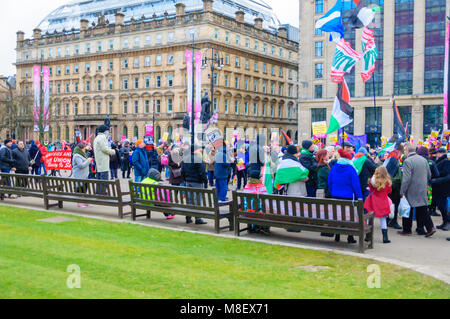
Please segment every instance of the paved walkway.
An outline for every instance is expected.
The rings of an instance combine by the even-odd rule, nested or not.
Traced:
[[[431,238],[415,235],[411,237],[402,237],[394,230],[390,228],[388,233],[392,244],[383,244],[381,232],[378,220],[375,222],[374,249],[366,251],[364,255],[357,253],[357,244],[349,245],[346,241],[346,236],[341,236],[341,243],[336,243],[333,238],[322,237],[317,233],[308,232],[290,233],[283,229],[271,228],[272,234],[268,237],[262,235],[242,233],[241,240],[259,241],[269,244],[275,244],[333,252],[341,254],[369,258],[381,262],[388,262],[412,269],[444,281],[450,284],[450,243],[445,239],[450,236],[450,232],[439,231]],[[140,219],[135,223],[141,225],[164,228],[181,231],[186,231],[198,233],[203,233],[216,236],[212,221],[208,221],[208,225],[200,226],[185,223],[185,216],[178,216],[170,221],[166,220],[162,214],[152,213],[152,220]],[[129,215],[122,221],[118,220],[117,210],[109,207],[93,206],[86,208],[79,208],[73,203],[64,203],[64,209],[59,211],[56,207],[51,211],[73,214],[119,222],[131,222]],[[5,200],[4,205],[16,205],[32,209],[43,210],[43,201],[31,198],[21,198],[14,200]],[[236,238],[232,232],[224,231],[218,236]],[[433,217],[436,226],[441,223],[441,217]],[[222,220],[222,226],[226,225],[228,221]],[[125,189],[127,181],[123,181]],[[127,207],[125,211],[130,211]]]

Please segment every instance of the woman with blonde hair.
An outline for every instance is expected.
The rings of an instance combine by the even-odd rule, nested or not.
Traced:
[[[390,176],[387,170],[384,166],[379,166],[376,170],[373,176],[369,181],[369,189],[370,193],[364,204],[364,208],[369,212],[374,212],[374,216],[381,219],[381,226],[383,237],[383,243],[390,243],[390,240],[388,239],[387,218],[391,211],[392,200],[388,196],[392,191],[392,181]]]

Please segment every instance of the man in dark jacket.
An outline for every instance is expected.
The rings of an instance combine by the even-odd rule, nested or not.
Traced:
[[[368,151],[365,147],[361,147],[358,151],[358,153],[363,153],[366,157],[366,159],[362,167],[359,177],[363,197],[364,202],[369,195],[368,184],[368,180],[372,177],[375,172],[375,171],[378,166],[369,155]]]
[[[29,154],[31,159],[34,163],[31,164],[32,169],[31,173],[34,175],[40,175],[40,171],[41,157],[42,156],[40,151],[39,148],[34,140],[32,140],[31,143],[31,145],[29,149]]]
[[[307,194],[308,197],[316,197],[317,185],[317,176],[318,164],[313,155],[314,147],[312,140],[306,140],[302,142],[302,146],[301,155],[299,159],[302,165],[309,170],[308,181],[306,182]]]
[[[228,177],[232,169],[231,164],[231,155],[229,154],[225,144],[223,146],[218,148],[215,157],[214,172],[214,176],[216,180],[216,187],[219,201],[226,201],[226,197],[228,192]]]
[[[126,141],[123,147],[119,150],[121,158],[121,162],[122,178],[125,179],[125,178],[130,179],[131,170],[130,155],[130,150],[131,152],[130,146],[130,142]]]
[[[185,144],[183,148],[183,162],[181,168],[181,174],[186,183],[186,187],[193,188],[205,188],[204,185],[207,185],[208,181],[207,179],[205,167],[199,154],[202,150],[198,147],[195,146],[194,155],[191,154],[190,147],[189,145]],[[201,197],[194,193],[193,199],[188,195],[188,199],[190,204],[202,206]],[[200,218],[196,218],[195,224],[200,225],[208,224]],[[188,216],[186,218],[186,223],[188,224],[192,223],[192,217]]]
[[[18,144],[18,148],[14,149],[12,152],[15,163],[16,173],[19,174],[25,174],[25,175],[29,174],[30,164],[30,156],[28,152],[25,148],[24,142],[19,140]]]
[[[440,174],[439,177],[432,179],[433,191],[433,198],[435,198],[437,206],[441,212],[443,220],[443,224],[436,228],[446,231],[450,230],[449,229],[448,217],[447,204],[447,198],[450,197],[450,161],[447,156],[447,152],[445,148],[441,148],[437,150],[436,155],[437,160],[436,163],[437,168]]]
[[[11,146],[12,148],[12,141],[11,139],[7,139],[4,141],[4,145],[0,148],[0,169],[2,173],[9,173],[12,171],[10,170],[15,171],[15,162],[13,158],[12,151]]]

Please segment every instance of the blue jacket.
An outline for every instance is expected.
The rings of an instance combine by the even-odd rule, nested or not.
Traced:
[[[150,169],[149,164],[147,153],[145,149],[137,148],[133,153],[132,158],[132,162],[134,166],[135,172],[135,176],[147,176]]]
[[[231,169],[230,158],[227,153],[227,149],[223,147],[220,147],[217,151],[215,158],[214,171],[214,175],[216,179],[227,179],[229,175]]]
[[[330,194],[334,198],[338,197],[348,199],[362,199],[363,197],[361,190],[359,179],[356,169],[349,163],[351,161],[346,162],[346,160],[341,159],[333,166],[328,177],[328,185]]]

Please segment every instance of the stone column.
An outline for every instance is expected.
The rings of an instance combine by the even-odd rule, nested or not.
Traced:
[[[386,106],[384,102],[379,103],[384,105],[382,105],[382,136],[385,136],[389,138],[393,135],[393,113],[392,106],[388,104]]]
[[[411,132],[414,138],[416,145],[418,140],[423,138],[423,120],[424,116],[423,111],[424,111],[420,99],[416,98],[413,100],[412,111],[412,132]]]
[[[365,108],[362,106],[356,106],[354,110],[354,134],[357,135],[361,135],[365,134]]]
[[[413,49],[414,47],[413,56],[413,94],[424,94],[424,84],[425,50],[425,12],[426,10],[425,1],[414,1],[414,40]]]

